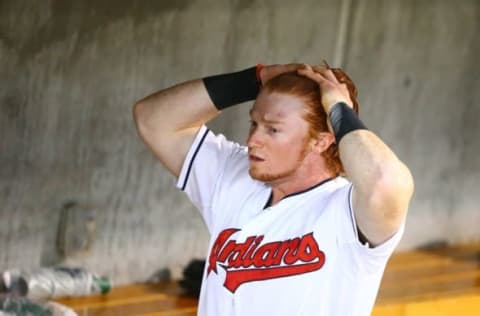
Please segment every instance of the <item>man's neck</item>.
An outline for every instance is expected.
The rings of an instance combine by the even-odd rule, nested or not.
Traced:
[[[297,175],[289,179],[285,179],[284,181],[271,183],[270,184],[272,188],[272,196],[270,205],[274,205],[285,197],[293,194],[299,192],[307,190],[317,185],[322,182],[331,178],[336,177],[330,172],[320,172],[322,173],[310,174],[304,177]]]

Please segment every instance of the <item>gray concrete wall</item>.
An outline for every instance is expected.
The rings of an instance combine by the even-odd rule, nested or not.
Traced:
[[[369,127],[383,138],[411,168],[416,180],[416,189],[401,250],[434,241],[463,242],[480,239],[479,181],[480,169],[479,159],[480,75],[479,57],[480,2],[474,0],[452,1],[445,0],[403,1],[361,0],[257,1],[130,1],[0,0],[0,270],[12,267],[29,268],[63,262],[56,245],[63,205],[70,200],[78,203],[77,214],[92,216],[96,225],[96,234],[88,252],[66,260],[112,276],[117,283],[143,281],[160,268],[171,267],[175,277],[190,258],[204,256],[208,237],[202,221],[186,198],[174,188],[174,178],[166,173],[136,136],[131,116],[131,107],[136,100],[154,91],[181,81],[210,74],[241,69],[259,62],[270,63],[299,62],[318,63],[324,58],[338,66],[343,65],[358,84],[362,116]],[[227,111],[211,125],[215,129],[238,141],[246,137],[248,105]],[[75,227],[66,231],[74,235]]]

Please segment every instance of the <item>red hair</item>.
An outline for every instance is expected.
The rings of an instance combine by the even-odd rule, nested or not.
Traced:
[[[282,74],[270,80],[262,87],[262,91],[283,93],[302,98],[305,103],[305,111],[304,118],[309,125],[309,138],[316,138],[319,132],[329,132],[327,122],[327,115],[321,103],[321,92],[317,83],[306,77],[299,75],[295,72],[291,72]],[[333,143],[322,153],[327,167],[333,174],[338,175],[344,172],[343,166],[340,160],[337,143]],[[339,82],[346,84],[352,101],[355,112],[358,113],[357,90],[353,82],[347,74],[342,70],[338,68],[330,68],[333,72]]]

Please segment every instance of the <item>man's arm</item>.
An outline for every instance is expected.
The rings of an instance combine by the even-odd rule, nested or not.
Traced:
[[[396,156],[392,151],[380,138],[370,131],[366,130],[358,130],[347,134],[343,137],[339,145],[340,158],[345,169],[347,175],[353,184],[352,206],[354,210],[357,224],[360,231],[373,246],[380,244],[389,239],[399,228],[405,218],[414,187],[412,175],[409,170]]]
[[[140,136],[166,168],[175,176],[179,176],[183,163],[196,134],[201,126],[218,115],[223,108],[255,98],[258,91],[258,80],[262,85],[272,78],[282,73],[295,71],[304,64],[279,65],[259,66],[235,73],[214,76],[182,83],[155,93],[137,102],[133,109],[134,119]]]
[[[358,129],[345,134],[341,139],[338,145],[341,160],[347,175],[353,184],[352,206],[354,211],[357,226],[372,246],[378,245],[389,239],[399,228],[405,218],[414,187],[412,175],[407,167],[400,161],[389,147],[377,136],[373,132],[363,129]],[[326,68],[315,68],[307,67],[298,72],[308,77],[318,83],[322,92],[322,104],[328,114],[338,102],[343,102],[351,107],[352,103],[346,85],[338,82],[332,71]]]
[[[137,102],[133,109],[134,118],[137,128],[139,134],[142,139],[167,169],[174,175],[178,177],[180,173],[184,160],[199,128],[205,123],[212,119],[220,113],[211,100],[209,96],[202,80],[198,80],[188,81],[155,93]]]

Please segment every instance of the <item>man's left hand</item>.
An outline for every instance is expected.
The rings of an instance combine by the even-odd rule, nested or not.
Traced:
[[[352,107],[352,102],[346,83],[340,83],[332,71],[325,66],[317,66],[303,65],[305,66],[297,70],[298,74],[302,75],[314,81],[319,85],[321,96],[321,102],[327,114],[329,113],[331,109],[336,103],[343,102]]]

